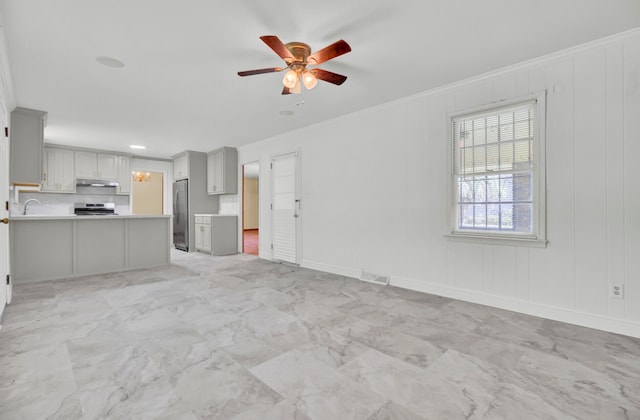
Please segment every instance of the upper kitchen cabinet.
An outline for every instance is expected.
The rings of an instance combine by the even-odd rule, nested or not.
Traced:
[[[237,170],[238,160],[236,148],[224,147],[219,149],[212,151],[207,154],[207,191],[209,195],[220,194],[237,194],[237,183],[238,177]]]
[[[112,179],[114,180],[118,178],[118,155],[91,152],[85,151],[75,151],[75,170],[76,178],[87,178],[92,179],[96,178],[103,179]]]
[[[10,183],[17,183],[40,184],[43,176],[44,128],[46,124],[47,112],[22,108],[17,108],[11,112],[10,141]]]
[[[44,149],[43,171],[42,190],[50,192],[60,192],[71,193],[75,192],[74,150],[46,147]]]
[[[132,175],[131,172],[131,158],[128,156],[117,156],[117,167],[118,175],[117,179],[118,181],[117,194],[130,194],[131,192]]]
[[[118,179],[118,156],[110,154],[97,153],[97,161],[98,175],[100,178],[113,179]]]
[[[174,158],[173,163],[173,168],[174,180],[184,179],[189,177],[189,154],[185,153],[178,156]]]

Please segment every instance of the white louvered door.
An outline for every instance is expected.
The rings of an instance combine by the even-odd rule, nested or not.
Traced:
[[[273,158],[272,163],[273,194],[272,207],[272,259],[285,262],[298,264],[298,236],[300,219],[297,186],[298,153],[293,153]]]

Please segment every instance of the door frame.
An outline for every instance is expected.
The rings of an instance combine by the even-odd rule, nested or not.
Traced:
[[[10,200],[11,191],[9,187],[10,179],[10,151],[11,143],[6,131],[11,129],[10,122],[12,110],[16,107],[15,97],[13,91],[13,86],[6,45],[5,31],[0,31],[0,106],[2,115],[0,119],[0,129],[4,132],[0,135],[0,139],[4,144],[6,152],[6,162],[0,162],[1,169],[5,175],[0,177],[5,179],[0,180],[4,184],[0,194],[0,218],[10,217],[3,201]],[[10,225],[2,226],[2,229],[7,228],[7,233],[6,254],[0,258],[6,259],[6,267],[2,267],[5,263],[0,263],[0,286],[6,294],[7,304],[11,302],[12,288],[12,284],[11,280],[6,284],[5,276],[11,274],[10,241]],[[0,307],[0,322],[4,307]]]
[[[10,143],[8,134],[10,117],[6,108],[4,101],[0,99],[0,126],[3,132],[0,148],[0,203],[2,203],[0,210],[0,219],[9,218],[8,204],[10,199],[9,183]],[[3,251],[0,260],[0,321],[1,321],[6,305],[11,303],[12,291],[12,284],[10,280],[10,248],[10,225],[2,223],[0,227],[3,231],[0,239],[3,243],[1,248]],[[5,275],[7,279],[5,284]]]

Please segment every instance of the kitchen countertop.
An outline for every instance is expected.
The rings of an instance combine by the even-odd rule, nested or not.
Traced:
[[[67,215],[39,215],[35,214],[33,215],[14,215],[9,217],[10,220],[18,221],[33,220],[92,220],[96,219],[100,220],[109,219],[129,219],[152,218],[167,218],[174,217],[171,215],[106,215],[102,216],[98,215],[86,216],[78,216],[73,214]]]
[[[199,217],[203,216],[207,217],[210,216],[221,217],[223,216],[230,217],[228,216],[237,217],[239,216],[236,214],[223,214],[215,213],[217,214],[209,213],[196,213],[198,214],[194,214],[194,216],[199,216]]]

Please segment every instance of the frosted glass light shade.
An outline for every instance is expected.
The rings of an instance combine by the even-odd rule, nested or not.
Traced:
[[[302,79],[304,86],[305,84],[306,89],[310,90],[314,88],[317,85],[318,81],[316,77],[309,71],[305,70],[302,75]]]
[[[289,70],[284,76],[283,81],[283,85],[289,89],[293,88],[296,84],[298,80],[298,76],[297,72],[293,70]]]

